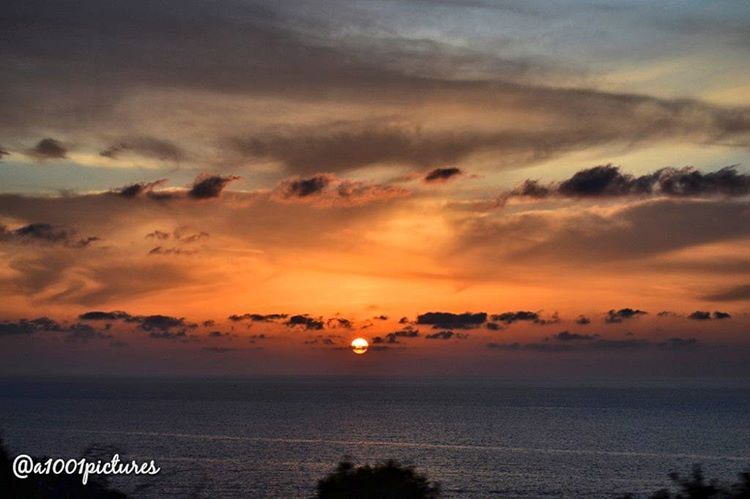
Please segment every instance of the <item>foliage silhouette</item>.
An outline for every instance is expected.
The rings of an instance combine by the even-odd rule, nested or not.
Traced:
[[[728,486],[722,486],[717,479],[706,480],[700,465],[694,465],[691,474],[687,476],[683,476],[678,473],[670,473],[669,477],[679,490],[675,492],[667,488],[658,490],[651,495],[651,499],[750,499],[750,471],[740,473],[738,482]],[[633,495],[626,495],[621,499],[633,499]]]
[[[317,487],[317,498],[322,499],[389,499],[393,498],[412,499],[436,499],[441,497],[440,485],[429,483],[426,477],[417,473],[413,467],[400,465],[397,461],[390,460],[372,467],[368,465],[356,467],[348,459],[340,462],[334,472],[319,481]]]

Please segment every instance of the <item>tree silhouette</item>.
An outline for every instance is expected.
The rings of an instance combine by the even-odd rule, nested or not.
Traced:
[[[372,467],[368,465],[356,467],[348,459],[340,462],[334,472],[319,481],[317,487],[317,498],[322,499],[389,499],[393,498],[412,499],[436,499],[441,497],[439,484],[431,484],[426,477],[417,473],[413,467],[400,465],[397,461],[390,460]]]
[[[706,480],[700,465],[694,465],[690,476],[684,476],[674,472],[669,474],[670,479],[679,489],[675,492],[667,488],[658,490],[651,495],[651,499],[750,499],[750,472],[739,473],[739,481],[727,487],[721,485],[717,479]],[[628,494],[621,499],[633,499],[632,495]]]

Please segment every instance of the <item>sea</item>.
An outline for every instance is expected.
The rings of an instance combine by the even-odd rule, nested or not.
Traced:
[[[670,484],[669,472],[688,473],[694,464],[701,464],[706,475],[728,481],[750,466],[750,386],[726,382],[593,383],[585,381],[518,381],[471,378],[451,379],[417,379],[280,377],[245,379],[89,379],[15,378],[0,380],[0,431],[12,457],[18,454],[67,458],[78,457],[92,446],[105,454],[119,452],[124,459],[154,460],[161,469],[157,476],[117,477],[111,484],[134,497],[279,498],[314,497],[317,480],[330,473],[343,458],[362,465],[396,459],[439,483],[446,497],[495,498],[608,498],[630,493],[639,498]]]

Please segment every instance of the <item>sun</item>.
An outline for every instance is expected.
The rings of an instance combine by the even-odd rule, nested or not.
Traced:
[[[352,350],[354,354],[361,355],[365,354],[368,350],[369,344],[366,339],[359,337],[352,340],[351,345]]]

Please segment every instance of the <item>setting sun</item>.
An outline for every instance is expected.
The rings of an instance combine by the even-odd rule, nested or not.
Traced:
[[[366,339],[359,337],[351,341],[351,346],[352,350],[355,354],[360,355],[365,354],[368,350],[369,345]]]

